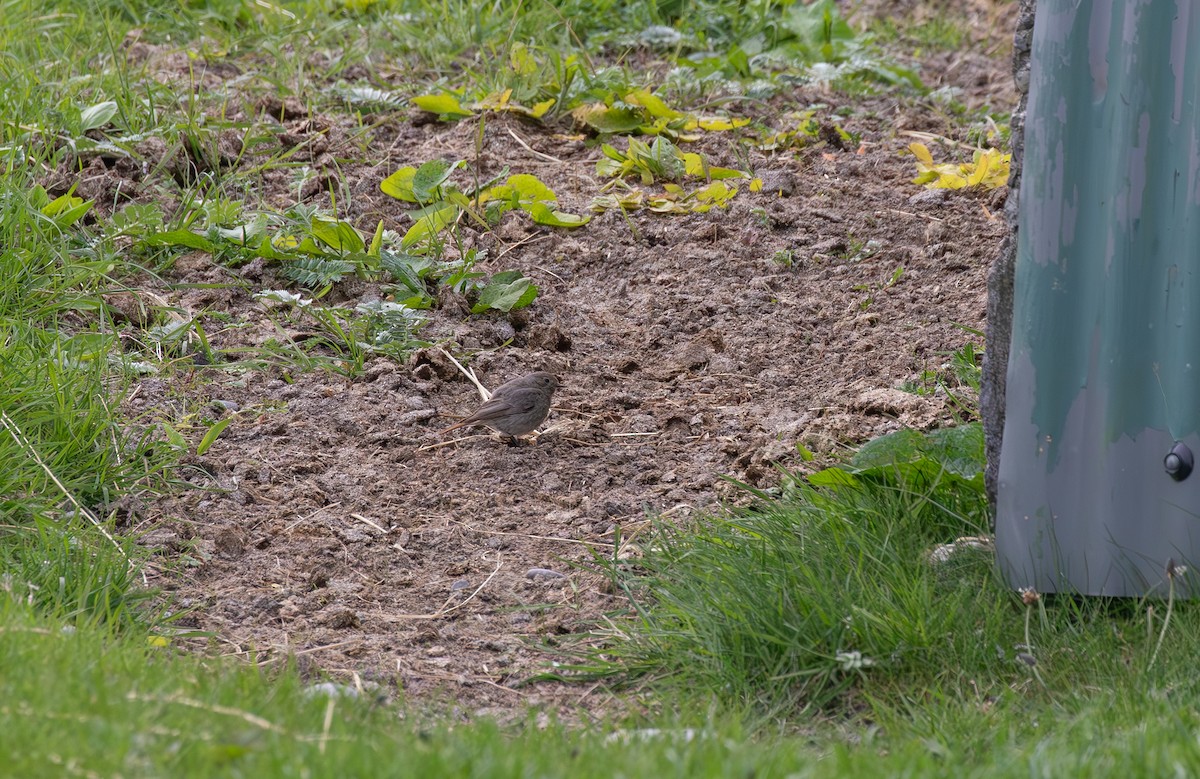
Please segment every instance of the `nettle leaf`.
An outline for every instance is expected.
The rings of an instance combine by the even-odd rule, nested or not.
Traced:
[[[485,288],[481,291],[477,302],[471,309],[472,313],[482,313],[490,309],[506,312],[526,307],[531,304],[538,294],[538,289],[519,269],[495,274]]]
[[[451,162],[445,160],[437,159],[424,163],[414,173],[411,184],[413,194],[419,203],[429,203],[442,198],[439,192],[440,187],[447,181],[454,171],[464,163],[460,160]]]
[[[81,113],[81,130],[86,131],[100,128],[107,124],[118,112],[117,102],[111,101],[105,101],[84,109]]]
[[[638,129],[645,121],[644,117],[641,112],[631,107],[611,108],[601,103],[581,106],[572,111],[572,116],[578,123],[583,124],[602,134],[627,133]]]
[[[360,253],[365,251],[365,243],[362,237],[353,226],[346,222],[339,220],[320,217],[313,217],[310,227],[313,237],[335,250],[341,252],[349,252]]]
[[[437,95],[420,95],[412,98],[412,103],[422,110],[436,114],[443,119],[455,119],[473,116],[474,112],[462,105],[456,96],[448,92]]]
[[[413,189],[413,180],[417,171],[416,167],[406,166],[396,171],[381,182],[380,189],[386,194],[394,198],[414,203],[418,202]]]

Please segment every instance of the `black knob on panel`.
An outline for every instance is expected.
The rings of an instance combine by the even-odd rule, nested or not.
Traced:
[[[1182,481],[1192,472],[1194,465],[1194,458],[1190,449],[1181,442],[1177,442],[1164,459],[1164,467],[1167,473],[1176,481]]]

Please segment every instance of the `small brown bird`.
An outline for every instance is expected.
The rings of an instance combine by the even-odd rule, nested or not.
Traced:
[[[517,436],[523,436],[535,430],[548,416],[553,392],[559,386],[557,378],[551,373],[539,371],[512,380],[498,387],[492,394],[491,398],[482,404],[472,415],[443,431],[443,435],[459,428],[482,424],[508,436],[512,445],[517,445]]]

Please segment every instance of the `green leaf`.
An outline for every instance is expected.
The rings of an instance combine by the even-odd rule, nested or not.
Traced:
[[[40,208],[42,214],[53,219],[60,228],[64,228],[73,224],[83,217],[91,208],[94,204],[93,200],[85,201],[71,194],[74,190],[74,185],[70,192],[59,197]]]
[[[215,246],[210,240],[203,236],[186,229],[175,230],[148,235],[143,242],[149,245],[181,246],[204,251],[211,253],[215,250]]]
[[[553,202],[557,200],[555,193],[535,176],[528,174],[514,174],[508,178],[506,184],[518,194],[518,199],[523,202],[536,201],[546,201]]]
[[[339,281],[346,275],[354,272],[356,268],[354,263],[343,260],[332,260],[314,256],[287,260],[281,265],[280,270],[281,275],[311,290],[317,289]]]
[[[573,228],[587,224],[591,217],[572,214],[556,210],[543,202],[536,202],[526,205],[519,205],[520,208],[530,214],[535,223],[550,226]]]
[[[210,229],[210,234],[214,233],[222,239],[243,245],[252,245],[264,235],[267,225],[266,215],[260,214],[249,222],[229,228],[217,227]]]
[[[353,226],[344,221],[319,217],[313,217],[310,227],[313,237],[335,250],[341,252],[364,252],[365,244],[361,236]]]
[[[651,93],[646,89],[641,89],[626,95],[625,102],[643,107],[651,117],[658,119],[662,118],[673,119],[683,116],[683,114],[669,107],[662,99]]]
[[[462,161],[449,162],[441,159],[436,159],[425,163],[419,167],[412,178],[412,189],[418,203],[429,203],[442,198],[439,189],[449,178],[453,171],[461,165]]]
[[[118,112],[117,102],[111,101],[105,101],[84,109],[81,113],[81,128],[84,132],[102,127],[107,124]]]
[[[728,63],[736,72],[740,76],[748,78],[751,74],[750,60],[746,53],[741,47],[734,45],[726,57]]]
[[[380,219],[377,226],[367,251],[368,256],[379,257],[380,253],[384,229],[384,224],[382,219]]]
[[[528,306],[537,297],[538,288],[518,270],[512,270],[494,275],[485,288],[481,291],[478,301],[472,308],[472,313],[482,313],[490,309],[506,312]]]
[[[431,266],[426,259],[407,254],[391,252],[384,252],[381,256],[381,266],[391,277],[414,293],[425,298],[429,296],[422,274]]]
[[[413,180],[417,169],[411,166],[407,166],[398,170],[386,178],[380,185],[381,191],[394,198],[414,203],[418,202],[413,190]]]
[[[229,416],[216,422],[206,433],[197,447],[196,454],[203,455],[210,447],[220,435],[233,421],[233,417]]]
[[[168,445],[175,450],[183,452],[188,449],[186,438],[172,427],[164,422],[160,422],[159,426],[165,436]]]
[[[982,488],[982,473],[984,466],[984,443],[982,427],[978,422],[959,426],[940,429],[925,433],[910,429],[900,430],[873,440],[863,445],[851,460],[851,470],[858,474],[877,473],[888,474],[899,469],[935,476],[940,472],[952,474]]]
[[[607,134],[616,133],[628,133],[637,129],[645,123],[645,118],[641,112],[631,107],[610,108],[602,104],[580,106],[572,112],[572,116],[579,122],[586,125],[599,133]]]
[[[536,60],[529,51],[525,44],[520,42],[514,42],[510,50],[510,66],[515,73],[522,76],[529,76],[535,74],[538,68],[538,64]]]
[[[461,118],[473,116],[472,111],[462,106],[457,97],[450,93],[445,92],[439,95],[423,95],[412,98],[412,103],[422,110],[439,115],[442,118]]]
[[[423,210],[423,215],[418,218],[402,239],[401,248],[406,249],[432,237],[457,219],[460,209],[455,205],[442,203],[430,206]]]

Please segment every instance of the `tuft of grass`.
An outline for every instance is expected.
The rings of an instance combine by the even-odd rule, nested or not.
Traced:
[[[997,665],[995,650],[973,639],[980,627],[996,629],[1012,599],[994,580],[987,555],[975,554],[941,567],[929,565],[929,551],[940,541],[986,533],[985,500],[972,483],[954,479],[955,487],[975,494],[941,502],[939,480],[912,472],[898,480],[881,471],[855,476],[843,471],[819,487],[797,480],[785,502],[767,502],[729,516],[707,517],[684,529],[661,523],[634,569],[608,566],[617,586],[634,599],[639,617],[625,628],[628,639],[603,650],[626,672],[701,692],[738,708],[748,706],[773,714],[832,709],[877,676],[929,681],[946,672],[944,658],[955,655],[958,668],[981,673]]]

